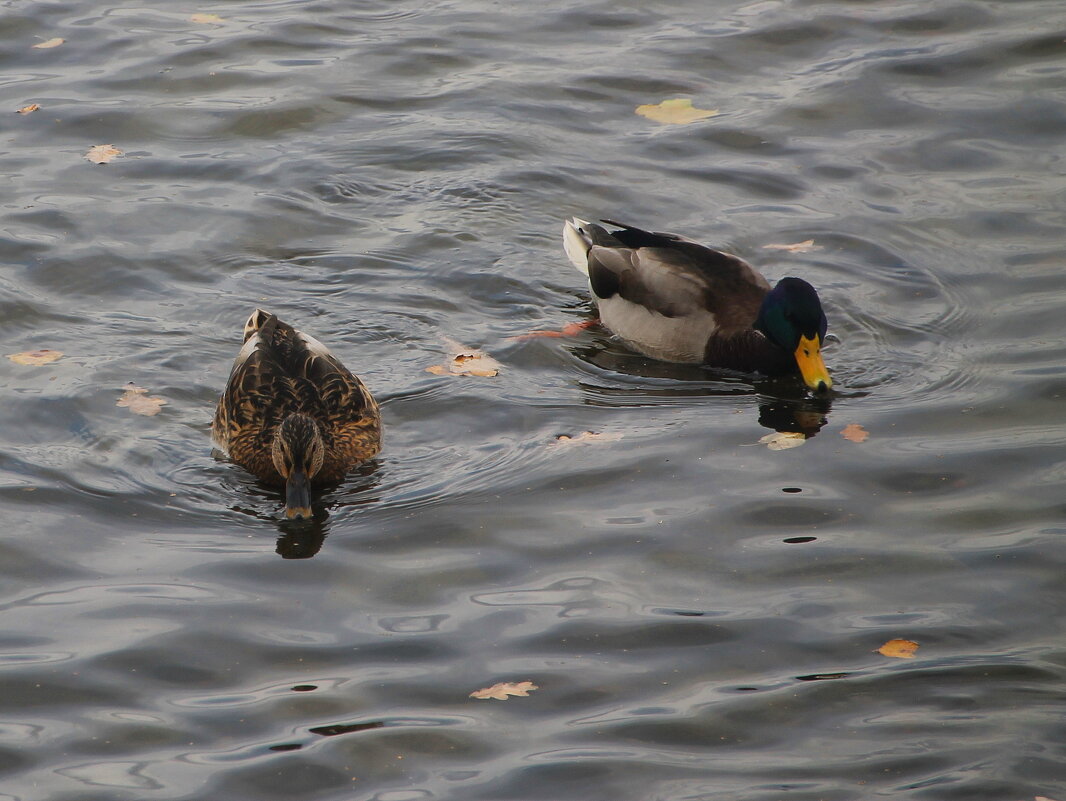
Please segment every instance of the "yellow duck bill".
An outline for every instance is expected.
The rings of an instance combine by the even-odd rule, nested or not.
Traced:
[[[801,336],[799,343],[794,353],[802,378],[807,387],[816,392],[828,391],[832,386],[832,380],[822,358],[820,351],[820,339],[817,334],[811,338]]]

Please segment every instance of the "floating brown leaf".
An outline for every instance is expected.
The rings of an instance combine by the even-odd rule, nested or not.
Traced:
[[[62,38],[53,38],[46,41],[31,46],[36,49],[49,49],[57,47],[61,45],[66,41]]]
[[[789,244],[770,244],[762,246],[765,249],[780,250],[792,253],[799,253],[806,252],[817,249],[813,239],[809,239],[802,242]]]
[[[919,647],[918,643],[910,640],[902,639],[892,639],[887,642],[878,649],[878,652],[885,656],[894,658],[907,659],[914,658],[915,653]]]
[[[218,15],[205,13],[195,13],[189,17],[189,21],[200,24],[222,23],[224,19]]]
[[[507,700],[509,696],[518,696],[523,697],[528,696],[529,692],[538,689],[538,686],[529,681],[515,683],[505,682],[498,683],[490,687],[481,689],[471,693],[470,697],[483,700],[488,699],[503,700]]]
[[[23,114],[29,114],[40,109],[39,104],[34,103],[18,109],[16,113]]]
[[[618,441],[622,438],[622,434],[615,432],[599,432],[585,431],[575,436],[561,435],[557,437],[554,443],[556,445],[572,445],[589,444]]]
[[[847,425],[842,429],[841,434],[844,438],[850,441],[858,443],[864,442],[869,436],[869,432],[859,424],[852,423]]]
[[[146,416],[153,416],[159,413],[162,406],[168,402],[161,397],[147,395],[148,390],[137,386],[129,382],[124,388],[123,394],[116,403],[117,406],[129,408],[131,412]]]
[[[102,164],[109,163],[123,152],[111,144],[102,144],[91,147],[84,157],[95,164]]]
[[[718,110],[710,110],[694,108],[690,99],[667,99],[658,104],[647,104],[638,106],[635,110],[637,114],[657,122],[665,124],[685,124],[719,115]]]
[[[446,340],[446,344],[451,350],[453,354],[449,360],[442,364],[429,367],[425,371],[438,375],[445,375],[491,377],[498,375],[500,364],[490,356],[476,349],[466,348],[451,340]]]
[[[807,439],[806,435],[800,432],[776,432],[762,437],[759,441],[760,444],[766,444],[769,450],[781,450],[793,448],[803,445]]]
[[[37,350],[6,355],[10,360],[18,364],[25,365],[41,365],[53,362],[61,358],[63,353],[55,350],[47,349],[41,349]]]

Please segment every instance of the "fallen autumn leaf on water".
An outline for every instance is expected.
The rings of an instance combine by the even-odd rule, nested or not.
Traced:
[[[555,445],[575,445],[618,441],[622,438],[622,434],[615,432],[604,432],[600,433],[590,431],[586,431],[572,437],[568,435],[559,435],[553,443]]]
[[[110,162],[124,152],[109,144],[103,144],[91,147],[84,157],[95,164],[105,164]]]
[[[18,364],[25,365],[44,365],[56,361],[62,357],[63,353],[55,350],[47,349],[41,349],[37,350],[6,355],[10,360]]]
[[[221,17],[215,14],[197,13],[190,16],[189,21],[200,24],[205,24],[220,23],[225,20]]]
[[[664,124],[685,124],[719,115],[719,110],[694,108],[690,99],[667,99],[658,104],[647,104],[638,106],[634,112],[639,115]]]
[[[129,408],[131,412],[146,416],[153,416],[159,413],[162,406],[168,402],[161,397],[147,395],[148,390],[137,386],[129,382],[124,388],[123,394],[116,403],[117,406]]]
[[[842,429],[841,434],[844,438],[850,441],[858,443],[864,442],[869,436],[869,432],[858,424],[852,423],[847,425]]]
[[[39,104],[34,103],[18,109],[15,113],[24,114],[29,114],[40,109]]]
[[[919,647],[918,643],[910,640],[902,639],[892,639],[877,649],[878,653],[888,657],[904,659],[914,658],[915,653]]]
[[[471,693],[470,697],[483,700],[488,699],[503,700],[507,700],[509,696],[513,696],[526,697],[532,691],[539,688],[529,680],[517,683],[503,682],[495,684],[491,687],[481,689]]]
[[[496,360],[476,349],[465,348],[461,345],[451,340],[446,340],[445,344],[449,347],[453,355],[445,363],[428,367],[425,371],[438,375],[490,377],[498,375],[500,366]]]
[[[35,49],[49,49],[57,47],[63,44],[66,40],[57,37],[31,46]]]
[[[795,253],[807,252],[812,250],[817,249],[813,239],[809,239],[802,242],[789,244],[770,244],[762,246],[765,249],[780,250]]]
[[[759,441],[760,444],[766,444],[769,450],[781,450],[793,448],[803,445],[807,439],[806,435],[800,432],[776,432],[762,437]]]

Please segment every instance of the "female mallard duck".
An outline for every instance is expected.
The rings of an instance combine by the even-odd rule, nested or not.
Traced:
[[[214,442],[236,462],[267,483],[285,486],[287,518],[311,517],[309,486],[339,483],[351,468],[379,453],[381,441],[380,410],[369,391],[321,342],[279,320],[275,315],[256,308],[244,326],[244,343],[233,365],[226,390],[220,398],[212,426]]]
[[[654,358],[774,375],[799,372],[806,386],[817,392],[827,392],[833,385],[820,353],[828,325],[815,288],[799,278],[782,278],[772,290],[766,279],[740,258],[726,254],[671,233],[655,233],[607,220],[602,221],[619,230],[609,231],[601,225],[574,218],[564,224],[564,248],[572,263],[589,278],[590,289],[597,303],[602,324],[634,349]]]

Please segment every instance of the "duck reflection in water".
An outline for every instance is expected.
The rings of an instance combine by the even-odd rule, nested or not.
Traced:
[[[331,512],[335,513],[381,502],[378,487],[381,479],[377,460],[372,460],[357,467],[350,476],[355,479],[350,489],[344,488],[325,493],[312,502],[311,516],[292,519],[280,517],[267,510],[273,505],[275,495],[269,488],[259,485],[248,477],[242,482],[245,486],[240,488],[243,492],[262,501],[261,507],[231,506],[232,511],[255,518],[265,523],[275,523],[279,534],[275,549],[277,554],[286,559],[306,559],[318,554],[331,531],[333,523]]]

